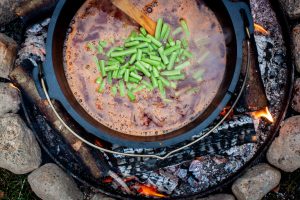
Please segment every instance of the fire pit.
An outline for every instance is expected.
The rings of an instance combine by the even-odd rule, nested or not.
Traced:
[[[247,168],[257,161],[264,152],[274,138],[285,115],[290,98],[293,79],[293,69],[290,61],[289,43],[289,35],[285,32],[288,28],[282,13],[275,2],[263,1],[264,7],[261,0],[251,0],[250,4],[255,25],[255,31],[250,39],[251,29],[244,29],[244,39],[248,37],[251,42],[243,41],[241,55],[241,72],[236,79],[236,87],[230,91],[226,103],[218,107],[217,114],[204,126],[178,142],[167,142],[162,145],[151,146],[144,143],[137,145],[125,145],[126,143],[103,140],[95,134],[88,133],[65,105],[61,106],[60,102],[50,100],[47,91],[46,83],[43,77],[42,62],[45,58],[44,40],[47,36],[49,18],[30,27],[26,31],[27,41],[37,36],[41,37],[39,41],[41,44],[32,55],[24,50],[19,52],[19,67],[12,72],[11,77],[15,85],[23,91],[22,106],[24,115],[42,147],[58,165],[67,171],[82,183],[92,186],[103,193],[116,198],[169,198],[183,199],[204,196],[227,185],[237,178]],[[47,83],[51,74],[46,75]],[[24,49],[28,48],[25,41]],[[50,32],[54,30],[53,23]],[[30,77],[32,72],[34,80]]]

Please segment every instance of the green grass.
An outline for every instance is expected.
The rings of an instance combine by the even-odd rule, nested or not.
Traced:
[[[0,168],[0,199],[7,200],[37,200],[39,199],[32,191],[28,182],[27,181],[27,175],[16,175],[6,170]]]

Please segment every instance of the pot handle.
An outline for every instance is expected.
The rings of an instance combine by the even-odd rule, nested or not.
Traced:
[[[44,94],[43,88],[41,84],[41,79],[43,76],[42,67],[43,63],[41,62],[36,62],[32,60],[27,60],[31,63],[32,67],[32,77],[36,87],[37,91],[39,94],[39,95],[42,99],[46,99],[45,92]]]

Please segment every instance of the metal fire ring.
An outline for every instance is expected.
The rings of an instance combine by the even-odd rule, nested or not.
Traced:
[[[246,71],[242,86],[238,94],[236,99],[229,110],[228,111],[224,116],[214,127],[197,139],[183,146],[173,150],[169,152],[163,156],[159,156],[154,154],[134,154],[117,152],[112,150],[101,147],[98,146],[90,142],[82,137],[70,128],[64,121],[58,113],[55,108],[49,96],[44,79],[41,77],[40,79],[42,88],[45,94],[47,100],[51,108],[57,117],[67,130],[68,130],[76,137],[84,143],[91,147],[92,147],[106,153],[116,154],[118,155],[132,157],[154,158],[158,159],[163,160],[167,158],[173,154],[193,145],[211,134],[215,129],[221,125],[230,114],[238,102],[246,85],[248,75],[249,67],[251,63],[250,54],[250,32],[248,28],[249,27],[245,27],[247,48],[247,58]]]

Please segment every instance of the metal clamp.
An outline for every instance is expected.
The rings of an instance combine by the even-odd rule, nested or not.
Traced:
[[[123,156],[133,157],[154,158],[162,160],[167,158],[173,154],[193,145],[211,134],[215,129],[221,125],[230,114],[231,112],[238,102],[246,85],[250,63],[251,62],[250,57],[250,35],[249,30],[246,26],[247,40],[247,61],[245,77],[241,88],[236,99],[224,117],[211,129],[200,137],[193,141],[181,147],[176,149],[169,152],[163,156],[152,155],[142,154],[134,154],[124,153],[118,152],[101,147],[98,146],[88,141],[72,130],[64,121],[58,113],[52,103],[46,88],[46,85],[44,80],[41,76],[41,84],[47,100],[51,108],[57,117],[60,121],[65,127],[67,129],[75,136],[80,140],[91,147],[92,147],[101,151],[107,153],[115,154]]]

